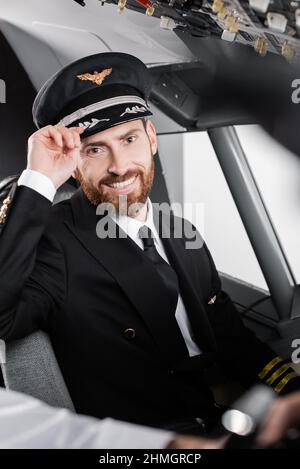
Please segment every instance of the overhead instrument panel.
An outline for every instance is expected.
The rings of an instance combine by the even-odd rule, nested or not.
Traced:
[[[115,4],[121,14],[126,8],[141,12],[147,15],[160,18],[160,25],[163,29],[184,31],[193,36],[200,37],[213,36],[225,41],[238,43],[250,46],[259,54],[263,56],[269,52],[281,55],[291,62],[300,62],[300,0],[160,0],[106,0],[107,3]],[[84,7],[85,2],[81,0],[75,0]],[[106,2],[99,0],[102,5]]]

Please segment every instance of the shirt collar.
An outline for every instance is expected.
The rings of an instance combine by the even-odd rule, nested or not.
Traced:
[[[138,231],[142,226],[146,226],[151,229],[154,238],[157,242],[159,239],[158,233],[154,223],[153,212],[153,208],[152,203],[148,197],[146,202],[147,206],[147,215],[145,221],[141,221],[134,218],[123,215],[116,214],[112,215],[112,218],[132,239],[139,238]]]

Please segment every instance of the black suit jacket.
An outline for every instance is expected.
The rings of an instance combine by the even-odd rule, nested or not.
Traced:
[[[185,417],[206,417],[213,408],[213,397],[205,382],[203,370],[217,362],[223,370],[247,385],[259,380],[258,373],[277,355],[245,328],[231,300],[221,289],[221,284],[211,256],[200,236],[189,222],[172,217],[171,238],[161,238],[170,263],[177,272],[181,294],[190,320],[194,339],[204,354],[190,359],[174,315],[167,315],[168,297],[153,264],[145,257],[143,252],[129,237],[99,239],[96,233],[96,224],[103,220],[79,189],[70,200],[52,207],[48,200],[29,188],[21,186],[15,192],[0,238],[0,335],[6,340],[20,338],[37,329],[44,329],[50,334],[56,355],[77,411],[99,417],[109,416],[120,419],[157,426]],[[186,232],[193,231],[200,242],[197,249],[186,249]],[[174,223],[184,224],[183,234],[179,239],[174,237]],[[299,378],[291,380],[286,387],[299,388]],[[215,304],[207,304],[215,294],[217,298]]]

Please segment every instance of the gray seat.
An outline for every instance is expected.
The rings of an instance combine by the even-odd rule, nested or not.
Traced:
[[[52,406],[66,408],[70,410],[75,411],[72,401],[55,356],[49,336],[44,331],[37,331],[22,339],[10,342],[6,344],[6,364],[1,366],[5,387],[12,390],[22,392],[39,399]],[[11,176],[0,182],[0,206],[12,186],[17,180],[19,176]],[[70,197],[76,188],[68,184],[66,184],[61,187],[56,196],[55,203]]]
[[[49,336],[44,331],[37,331],[22,339],[13,341],[6,344],[6,364],[2,368],[5,387],[9,389],[27,394],[39,399],[52,406],[59,407],[63,407],[73,411],[75,410],[73,404],[56,359]]]

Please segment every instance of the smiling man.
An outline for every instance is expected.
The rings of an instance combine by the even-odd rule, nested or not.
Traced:
[[[145,220],[147,209],[146,202],[153,184],[154,172],[154,155],[157,150],[156,132],[152,123],[148,120],[140,119],[113,127],[98,134],[85,138],[81,146],[81,157],[74,175],[78,179],[85,194],[92,204],[97,205],[102,203],[113,204],[116,213],[120,213],[123,200],[125,215],[130,215],[139,220]],[[130,209],[141,208],[138,212],[130,213]]]
[[[245,328],[230,298],[221,290],[221,283],[209,250],[193,226],[188,222],[169,214],[157,216],[149,197],[154,175],[154,161],[157,150],[157,140],[147,100],[150,92],[150,81],[147,69],[137,58],[122,53],[104,53],[84,58],[64,68],[48,81],[39,92],[33,107],[34,120],[39,130],[29,138],[27,167],[10,196],[5,200],[0,213],[0,222],[3,226],[0,241],[0,332],[3,339],[10,340],[24,336],[39,328],[49,331],[57,358],[77,411],[102,418],[107,416],[141,424],[199,434],[214,426],[223,410],[216,403],[208,385],[206,371],[218,364],[223,371],[248,386],[257,381],[265,382],[281,394],[299,387],[299,378],[280,357]],[[72,174],[80,181],[81,187],[72,198],[52,207],[54,193]],[[104,217],[109,218],[115,228],[113,236],[99,237],[96,227]],[[192,233],[196,241],[192,250],[187,247],[187,232]],[[105,215],[100,207],[109,205],[115,209]],[[184,226],[180,237],[175,236],[175,226]]]

